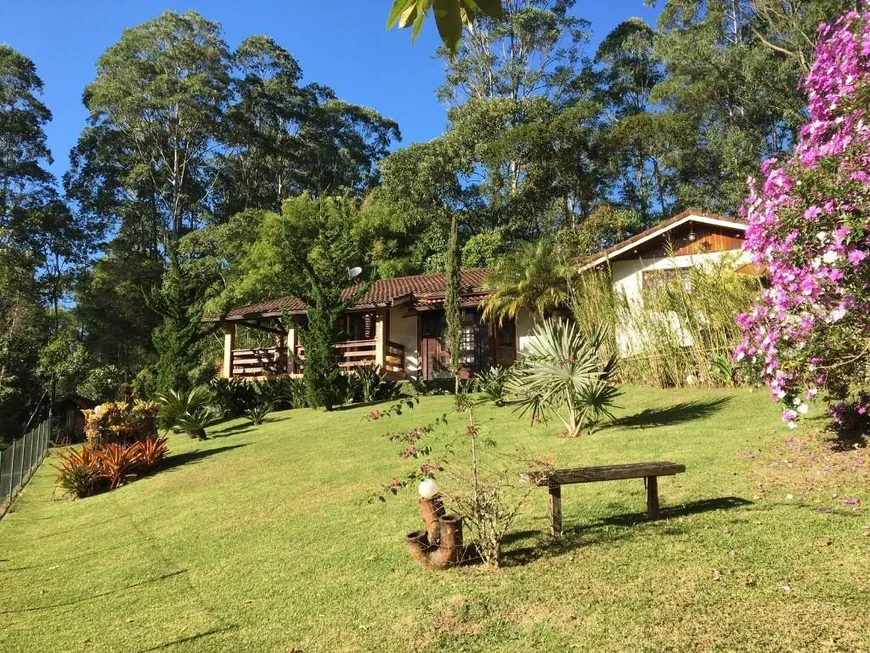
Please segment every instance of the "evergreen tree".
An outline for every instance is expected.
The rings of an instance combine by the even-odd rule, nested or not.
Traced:
[[[463,358],[462,317],[460,290],[461,279],[460,275],[461,265],[457,222],[455,216],[451,219],[451,226],[446,255],[445,278],[446,284],[444,306],[446,315],[447,333],[447,344],[450,357],[450,368],[455,378],[455,391],[458,396],[460,385],[459,381]]]

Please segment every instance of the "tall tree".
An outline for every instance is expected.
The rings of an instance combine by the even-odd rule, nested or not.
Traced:
[[[833,18],[854,3],[843,0],[777,3],[753,0],[666,0],[660,15],[655,53],[665,64],[666,77],[657,85],[651,99],[662,104],[670,111],[687,117],[686,132],[693,135],[693,142],[679,150],[677,167],[680,180],[677,200],[681,206],[699,204],[713,210],[732,213],[740,206],[745,179],[753,173],[760,161],[789,152],[805,114],[805,102],[798,89],[799,76],[809,57],[815,36],[807,38],[820,20]]]
[[[221,215],[230,216],[242,209],[257,208],[278,211],[282,201],[305,192],[316,195],[340,192],[345,188],[361,194],[372,188],[378,178],[375,162],[387,155],[389,144],[400,136],[397,124],[374,111],[339,100],[331,89],[315,83],[301,86],[302,70],[295,57],[266,36],[253,36],[244,40],[234,54],[235,74],[233,81],[234,100],[226,115],[224,136],[227,152],[221,157],[219,190],[222,196]]]
[[[78,261],[82,234],[56,193],[54,178],[46,167],[52,162],[44,129],[52,115],[39,97],[44,89],[32,60],[8,46],[0,44],[0,432],[14,433],[26,420],[27,413],[51,385],[43,386],[36,374],[39,351],[60,328],[59,305],[71,282],[71,265]]]
[[[576,0],[504,0],[501,16],[481,18],[467,34],[456,53],[443,48],[439,53],[445,65],[445,83],[438,91],[438,98],[452,104],[461,104],[471,99],[507,98],[517,101],[542,95],[561,103],[576,99],[578,91],[578,67],[583,57],[582,48],[587,39],[588,22],[570,14]]]
[[[460,383],[460,372],[462,367],[464,352],[462,332],[462,315],[460,291],[460,274],[461,264],[457,222],[455,216],[451,220],[450,236],[448,242],[446,255],[445,278],[446,285],[444,305],[446,317],[447,335],[447,343],[450,359],[450,368],[455,378],[455,393],[459,395]]]
[[[187,230],[195,228],[203,219],[208,206],[215,175],[210,160],[217,148],[221,121],[230,98],[230,53],[222,37],[219,25],[191,11],[181,15],[167,12],[152,20],[124,31],[120,41],[108,49],[97,62],[97,78],[85,89],[84,98],[92,124],[118,133],[131,159],[125,185],[135,189],[144,181],[148,188],[155,228],[164,245],[175,242]]]

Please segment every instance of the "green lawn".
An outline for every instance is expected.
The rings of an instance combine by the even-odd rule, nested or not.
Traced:
[[[474,566],[427,574],[415,567],[403,547],[402,535],[421,526],[413,494],[402,494],[384,504],[365,502],[381,483],[404,470],[393,445],[380,436],[385,430],[417,426],[450,409],[450,397],[425,398],[416,410],[390,421],[367,422],[363,408],[327,414],[301,410],[275,414],[260,428],[233,422],[215,427],[206,443],[172,436],[168,469],[111,493],[71,503],[53,492],[53,468],[45,463],[0,528],[0,651],[60,652],[65,651],[307,651],[627,651],[696,650],[799,651],[870,650],[870,538],[861,506],[845,505],[827,493],[822,470],[809,495],[803,485],[815,473],[811,464],[797,474],[778,457],[787,432],[766,392],[659,391],[632,388],[621,398],[623,423],[577,439],[558,438],[556,425],[531,428],[506,409],[486,408],[479,413],[484,429],[504,446],[522,439],[535,454],[550,454],[562,466],[670,459],[687,464],[687,473],[659,481],[667,519],[644,522],[641,480],[566,487],[563,491],[565,537],[555,546],[547,541],[547,491],[537,491],[526,506],[508,548],[506,568],[493,572]],[[633,416],[652,410],[659,424],[641,429]],[[819,509],[817,496],[827,496],[829,512]],[[867,490],[851,490],[853,496],[868,501]]]

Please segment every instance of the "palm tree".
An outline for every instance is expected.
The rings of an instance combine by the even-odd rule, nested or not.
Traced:
[[[484,305],[483,320],[500,322],[510,318],[515,318],[522,308],[542,319],[567,302],[569,281],[573,274],[572,268],[562,262],[554,244],[545,240],[534,243],[524,243],[500,259],[491,269],[484,284],[493,292]]]

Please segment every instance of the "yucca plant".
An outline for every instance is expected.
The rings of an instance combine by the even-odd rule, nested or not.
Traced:
[[[508,383],[507,388],[522,415],[530,412],[533,418],[545,420],[551,416],[556,416],[562,421],[570,437],[577,437],[583,430],[592,428],[604,417],[613,417],[610,411],[619,392],[616,383],[617,357],[613,354],[606,355],[602,353],[607,334],[604,328],[597,328],[587,337],[573,323],[560,320],[548,319],[536,327],[522,364]]]
[[[216,421],[221,417],[220,411],[210,404],[206,404],[198,407],[191,412],[187,412],[177,417],[172,429],[178,432],[185,432],[193,439],[207,440],[207,437],[205,429]]]
[[[259,425],[263,423],[267,415],[271,412],[273,407],[271,403],[265,402],[256,405],[244,412],[244,416],[254,425]]]

